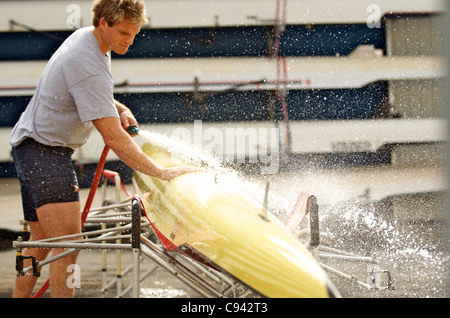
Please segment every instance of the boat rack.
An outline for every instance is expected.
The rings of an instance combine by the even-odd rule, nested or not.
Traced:
[[[13,247],[17,249],[16,266],[17,276],[32,275],[39,276],[39,268],[70,254],[82,250],[97,250],[101,252],[102,270],[102,286],[100,290],[103,297],[110,297],[110,291],[115,289],[117,298],[128,297],[139,298],[141,292],[140,283],[158,268],[162,268],[203,297],[214,298],[231,297],[229,298],[260,296],[244,284],[204,259],[199,262],[199,255],[194,259],[180,249],[169,251],[159,239],[153,227],[144,215],[142,200],[139,196],[129,196],[123,200],[115,201],[105,198],[107,181],[105,177],[102,185],[103,191],[102,206],[90,210],[83,226],[83,233],[58,237],[31,242],[23,241],[21,237],[13,243]],[[67,251],[39,262],[32,258],[32,265],[24,269],[23,260],[32,257],[22,256],[23,248],[61,248]],[[117,276],[108,281],[106,252],[113,250],[117,251]],[[120,185],[121,181],[116,178],[116,199],[120,199]],[[130,286],[124,286],[124,276],[132,274]],[[131,251],[131,261],[122,255],[122,251]],[[124,260],[130,263],[122,270]]]
[[[308,201],[307,212],[310,216],[309,221],[309,229],[302,229],[297,235],[301,241],[305,240],[305,236],[309,239],[308,248],[324,270],[368,290],[393,290],[394,286],[392,282],[392,278],[389,270],[381,269],[381,261],[375,257],[358,255],[322,244],[321,239],[321,234],[319,230],[319,211],[316,196],[308,196]],[[367,276],[365,281],[353,274],[349,274],[325,262],[334,261],[358,263],[366,265],[366,270]]]
[[[116,172],[114,183],[116,187],[116,200],[106,199],[107,178],[104,178],[102,185],[103,193],[102,198],[103,206],[90,210],[84,224],[83,233],[30,242],[23,241],[20,237],[17,241],[13,242],[13,247],[17,249],[16,268],[18,276],[29,275],[39,276],[39,268],[72,253],[85,249],[90,250],[97,250],[101,252],[102,270],[102,286],[100,290],[103,297],[109,297],[108,291],[115,288],[116,292],[115,297],[121,298],[129,295],[134,298],[140,297],[140,283],[158,268],[162,268],[203,297],[219,298],[226,297],[257,297],[262,296],[231,275],[216,266],[201,255],[193,255],[192,251],[186,246],[172,250],[167,248],[159,238],[157,231],[144,215],[144,208],[140,197],[127,194],[127,198],[121,199],[121,181]],[[309,231],[305,229],[298,234],[299,240],[306,232],[309,237],[308,248],[325,270],[367,289],[393,289],[390,272],[380,269],[380,262],[375,258],[356,255],[321,244],[319,228],[319,222],[318,205],[315,196],[308,196]],[[366,282],[326,264],[326,260],[340,260],[367,263],[368,277]],[[22,248],[63,248],[67,251],[40,262],[32,259],[32,265],[23,269],[23,260],[30,257],[22,256]],[[108,281],[106,252],[111,250],[117,250],[117,256],[116,277]],[[122,271],[122,264],[123,260],[122,251],[132,251],[131,263]],[[130,273],[132,274],[131,285],[123,287],[123,277]]]

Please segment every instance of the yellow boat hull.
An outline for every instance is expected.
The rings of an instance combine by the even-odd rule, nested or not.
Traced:
[[[138,191],[145,197],[144,204],[148,219],[164,237],[176,246],[187,245],[230,274],[265,297],[285,298],[290,297],[331,297],[330,292],[333,288],[324,271],[301,242],[274,216],[268,212],[263,211],[262,205],[238,191],[232,182],[221,181],[214,172],[189,173],[166,182],[135,171],[133,180]],[[186,165],[182,160],[168,151],[146,142],[143,147],[144,152],[163,167]]]

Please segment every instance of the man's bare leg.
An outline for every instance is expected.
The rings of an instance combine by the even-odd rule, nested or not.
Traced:
[[[36,224],[30,225],[31,235],[32,240],[56,237],[73,234],[81,233],[81,227],[80,202],[69,202],[67,203],[52,203],[44,205],[37,209],[37,213],[39,221],[37,225]],[[74,253],[59,260],[55,261],[50,264],[50,289],[52,297],[59,298],[74,297],[74,289],[68,286],[67,280],[72,273],[67,271],[69,265],[76,264],[78,253]],[[30,297],[33,288],[36,281],[35,277],[25,276],[27,277],[20,277],[16,280],[15,297]],[[28,255],[35,255],[37,260],[44,259],[48,253],[48,249],[45,255],[39,253],[39,249],[29,249]],[[52,254],[53,256],[65,251],[64,249],[54,249]],[[36,233],[33,237],[33,229]]]
[[[80,202],[69,202],[67,203],[53,203],[44,205],[37,209],[37,213],[40,225],[48,238],[80,233],[81,233],[81,225]],[[67,272],[69,265],[76,264],[78,253],[74,253],[67,256],[50,264],[50,289],[52,297],[59,298],[74,297],[74,289],[68,286],[67,281],[72,272]],[[54,249],[52,255],[53,256],[65,251],[64,249]]]

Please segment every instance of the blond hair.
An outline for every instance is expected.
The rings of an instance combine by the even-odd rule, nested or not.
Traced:
[[[99,24],[99,20],[103,17],[107,22],[110,27],[124,20],[140,21],[138,22],[142,23],[148,23],[146,12],[145,3],[141,0],[94,0],[93,2],[92,11],[94,15],[93,18],[93,24],[96,28]]]

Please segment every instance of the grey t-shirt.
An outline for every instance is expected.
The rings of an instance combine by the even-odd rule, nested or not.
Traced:
[[[108,117],[118,117],[118,113],[114,103],[113,90],[113,81],[111,73],[111,61],[110,54],[106,55],[101,51],[99,43],[92,33],[93,27],[86,27],[76,31],[70,36],[66,40],[54,54],[49,61],[40,79],[33,97],[11,133],[10,142],[12,146],[18,146],[25,138],[30,137],[43,144],[51,146],[63,146],[75,149],[81,146],[87,141],[94,127],[91,120]]]

